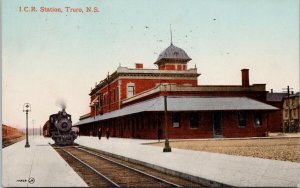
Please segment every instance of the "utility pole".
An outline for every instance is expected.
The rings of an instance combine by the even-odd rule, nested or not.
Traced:
[[[33,128],[33,139],[34,137],[34,124],[35,120],[32,120]]]
[[[287,97],[288,113],[288,127],[290,133],[291,130],[291,116],[290,101],[290,91],[294,88],[290,88],[288,85],[287,88],[283,88],[284,92],[286,89],[287,93]],[[283,121],[283,133],[285,133],[285,124]]]

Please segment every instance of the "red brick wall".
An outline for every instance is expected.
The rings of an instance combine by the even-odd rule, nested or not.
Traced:
[[[133,83],[135,87],[134,90],[134,94],[137,94],[155,87],[157,84],[162,83],[173,83],[181,85],[185,84],[189,84],[193,86],[197,86],[197,79],[193,80],[180,80],[168,79],[164,80],[152,79],[135,79],[130,78],[126,79],[120,79],[121,83],[120,94],[121,100],[126,99],[127,97],[127,84],[129,83]],[[101,89],[99,93],[105,94],[102,99],[103,103],[102,104],[102,113],[107,113],[105,112],[113,111],[119,109],[119,101],[118,99],[119,95],[118,93],[117,101],[113,101],[114,97],[113,92],[114,90],[118,92],[119,92],[118,85],[118,80],[115,80],[115,81],[109,84],[110,97],[108,102],[108,98],[106,97],[106,100],[104,100],[105,96],[108,96],[107,94],[108,90],[108,87],[106,86]],[[95,116],[95,109],[94,107],[90,107],[90,113]],[[91,103],[97,96],[98,98],[98,94],[95,94],[91,96],[90,101]],[[97,104],[97,110],[96,114],[100,114],[100,110]]]
[[[180,125],[180,127],[176,128],[177,127],[173,127],[172,120],[172,113],[169,113],[168,120],[169,130],[168,128],[170,138],[209,138],[213,137],[212,116],[213,115],[209,112],[200,112],[198,113],[199,121],[199,127],[197,128],[190,128],[190,113],[188,112],[181,112]]]
[[[175,63],[177,64],[160,64],[159,66],[159,70],[187,70],[187,65],[185,64],[181,64]]]
[[[270,126],[269,128],[270,132],[282,132],[283,130],[282,131],[283,121],[283,110],[281,109],[276,111],[270,112]]]
[[[169,64],[165,65],[165,70],[175,70],[175,65],[167,65]]]
[[[268,128],[270,132],[282,132],[283,117],[282,106],[282,102],[268,102],[269,104],[274,106],[278,108],[279,108],[279,110],[273,111],[269,113],[269,126]]]
[[[109,86],[105,86],[98,92],[106,95],[102,95],[102,109],[98,109],[99,105],[97,105],[97,110],[96,114],[100,114],[100,112],[105,113],[111,111],[113,111],[119,109],[119,103],[118,84],[118,80],[113,81],[115,82],[109,83]],[[93,94],[95,95],[91,96],[91,103],[97,96],[98,98],[98,94]],[[93,107],[91,107],[91,114],[94,115],[95,115],[95,108]],[[114,92],[116,92],[117,97],[115,99]],[[106,100],[103,99],[105,98]]]
[[[169,113],[169,138],[209,138],[213,137],[213,114],[209,112],[199,112],[199,128],[195,129],[190,128],[190,113],[184,111],[181,115],[181,126],[178,128],[173,128],[172,125],[171,116]],[[267,118],[264,113],[263,118],[262,126],[257,128],[254,126],[253,113],[248,111],[247,116],[247,125],[243,128],[238,127],[238,123],[237,112],[222,112],[222,132],[223,132],[222,136],[226,138],[227,137],[249,137],[264,136],[266,131],[267,125]]]
[[[153,113],[147,112],[149,113],[140,113],[138,114],[120,118],[114,120],[110,120],[95,124],[93,126],[85,125],[80,130],[88,135],[89,135],[89,130],[94,130],[93,135],[96,136],[98,128],[101,127],[104,131],[108,126],[112,137],[136,138],[151,139],[157,139],[158,128],[162,127],[162,138],[164,138],[165,133],[164,112]],[[169,138],[185,139],[190,138],[210,138],[214,137],[213,130],[213,112],[198,112],[199,122],[199,128],[190,128],[190,112],[181,112],[180,127],[177,128],[173,127],[172,120],[172,113],[168,112],[168,132]],[[262,113],[262,123],[261,127],[254,127],[254,117],[253,112],[247,112],[247,122],[246,126],[242,128],[238,127],[238,121],[237,112],[234,111],[230,112],[222,112],[222,137],[257,137],[264,136],[267,129],[268,121],[268,117],[266,113]],[[103,136],[106,134],[102,131]]]
[[[224,126],[223,127],[223,133],[224,137],[258,137],[265,136],[265,134],[267,130],[268,122],[268,118],[266,113],[262,113],[262,125],[259,127],[255,127],[254,122],[254,114],[252,111],[248,111],[250,112],[247,112],[247,117],[246,126],[242,128],[238,126],[238,123],[237,112],[224,112],[223,115],[223,119],[222,121]]]
[[[135,94],[148,90],[155,87],[157,85],[155,84],[164,83],[175,83],[181,85],[186,84],[190,84],[193,86],[197,86],[197,79],[193,80],[178,80],[170,79],[166,80],[148,79],[121,79],[121,100],[126,99],[127,97],[127,84],[130,83],[134,83],[135,87]]]

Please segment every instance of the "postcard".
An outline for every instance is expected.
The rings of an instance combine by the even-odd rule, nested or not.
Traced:
[[[1,5],[2,31],[2,187],[13,187],[174,187],[230,186],[247,187],[300,187],[299,66],[299,1],[235,0],[122,0],[69,0],[4,0]]]

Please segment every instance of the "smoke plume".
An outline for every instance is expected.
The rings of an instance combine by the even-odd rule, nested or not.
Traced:
[[[66,101],[63,99],[57,99],[56,102],[56,104],[62,108],[62,109],[66,109],[67,105],[66,106]]]

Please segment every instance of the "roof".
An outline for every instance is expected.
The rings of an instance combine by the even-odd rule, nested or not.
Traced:
[[[281,102],[286,95],[287,97],[287,93],[267,93],[267,101],[277,102]]]
[[[166,59],[164,60],[168,59],[173,60],[186,62],[191,60],[191,58],[187,55],[185,51],[180,48],[177,47],[172,44],[162,52],[160,53],[156,62],[154,63],[156,64],[160,62],[161,60]]]
[[[245,97],[202,97],[182,96],[178,97],[176,96],[167,96],[167,107],[168,111],[221,111],[244,110],[274,110],[279,109],[273,106]],[[153,99],[134,104],[112,112],[99,115],[82,120],[74,124],[74,126],[113,118],[141,112],[164,111],[164,97],[160,96]]]

